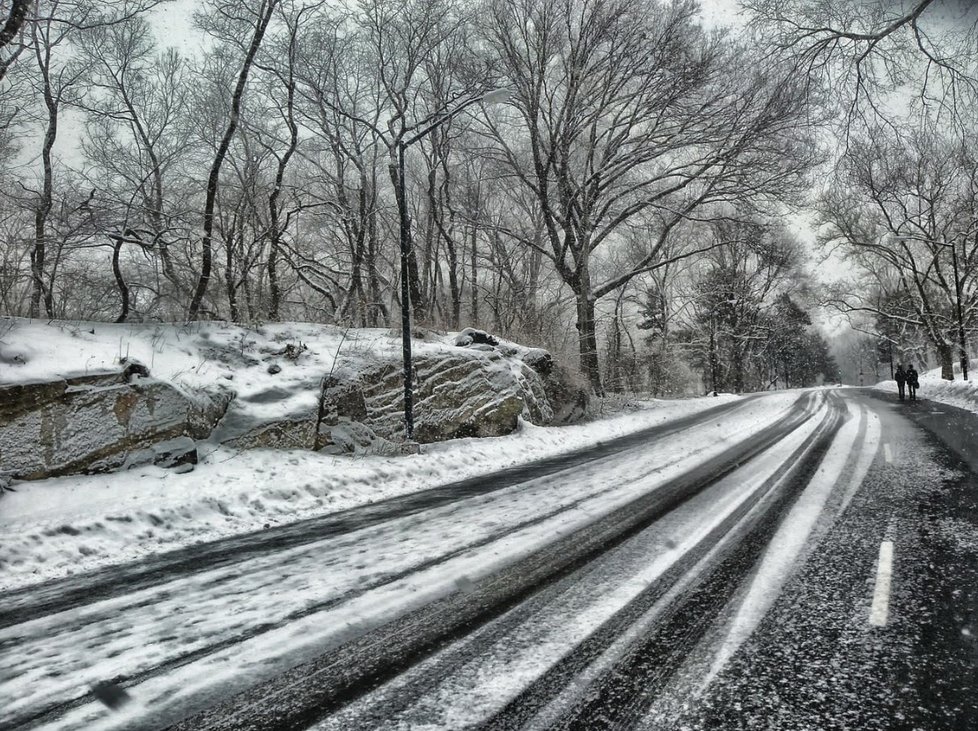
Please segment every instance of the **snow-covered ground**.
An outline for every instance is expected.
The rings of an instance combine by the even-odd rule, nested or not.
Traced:
[[[406,456],[333,456],[300,450],[239,451],[208,444],[201,445],[201,462],[192,473],[179,474],[149,465],[114,474],[66,477],[18,484],[15,491],[0,495],[0,591],[235,534],[258,530],[452,482],[569,451],[707,409],[735,396],[645,403],[640,410],[576,426],[543,429],[524,422],[517,433],[503,438],[459,440],[425,447],[422,454]],[[235,409],[250,409],[258,419],[315,407],[319,381],[325,373],[359,369],[373,361],[399,357],[400,341],[396,333],[383,329],[350,330],[310,323],[279,323],[250,328],[225,323],[159,324],[64,323],[0,317],[0,383],[23,383],[118,369],[121,358],[138,359],[154,376],[190,394],[224,385],[236,392]],[[431,335],[414,343],[417,354],[456,351],[453,335]],[[288,344],[302,352],[295,360],[281,355]],[[277,397],[270,401],[259,396],[272,389]],[[279,373],[268,373],[272,363],[282,367]]]
[[[123,358],[145,364],[154,378],[167,382],[190,397],[204,390],[228,389],[236,393],[235,410],[238,415],[258,420],[316,409],[320,380],[327,374],[361,370],[374,363],[401,357],[400,335],[387,329],[348,329],[313,323],[273,323],[252,327],[220,322],[196,322],[185,325],[142,323],[128,324],[24,320],[20,318],[0,318],[0,384],[38,382],[94,373],[118,371]],[[430,335],[415,339],[413,349],[417,356],[457,352],[453,335]],[[289,345],[294,358],[283,354]],[[270,374],[269,367],[278,366],[279,370]]]
[[[962,380],[959,364],[955,363],[954,373],[956,381],[947,381],[941,378],[941,369],[937,368],[919,374],[919,382],[918,397],[948,404],[978,414],[978,360],[972,360],[969,369],[969,381]],[[875,385],[876,389],[896,394],[897,390],[896,382],[892,380],[885,380]]]

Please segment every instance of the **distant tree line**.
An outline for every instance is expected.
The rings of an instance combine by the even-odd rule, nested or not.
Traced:
[[[823,89],[821,105],[834,111],[834,131],[841,143],[832,174],[817,195],[816,209],[824,246],[841,256],[851,271],[826,297],[827,303],[851,317],[874,357],[858,356],[864,368],[893,362],[938,363],[945,379],[953,379],[955,364],[966,379],[978,324],[978,36],[978,5],[954,0],[824,0],[746,0],[754,28],[772,41],[772,54],[808,71],[814,86]]]

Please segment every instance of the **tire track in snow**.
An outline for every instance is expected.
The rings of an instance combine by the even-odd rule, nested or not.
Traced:
[[[0,612],[0,629],[109,598],[134,592],[185,575],[246,561],[256,556],[273,553],[373,526],[396,517],[403,517],[480,495],[492,493],[528,480],[556,473],[605,458],[729,414],[750,404],[758,396],[752,396],[595,445],[589,448],[453,483],[259,531],[194,545],[127,564],[107,567],[84,575],[77,575],[20,588],[6,593]]]
[[[475,582],[467,590],[433,602],[311,662],[295,667],[262,687],[250,689],[207,710],[173,725],[171,729],[301,729],[369,692],[446,645],[469,634],[648,527],[678,505],[780,440],[812,415],[808,410],[786,417],[733,448],[727,450],[665,486],[646,494],[583,529],[561,538],[505,570]],[[810,395],[798,400],[810,403]]]

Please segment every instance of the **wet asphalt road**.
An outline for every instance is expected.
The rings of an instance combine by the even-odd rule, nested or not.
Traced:
[[[825,468],[819,464],[840,424],[831,422],[809,440],[810,451],[792,469],[783,486],[754,518],[736,525],[734,545],[714,559],[610,666],[588,673],[608,647],[665,594],[670,578],[649,587],[641,596],[478,728],[500,730],[530,728],[577,729],[765,729],[773,731],[812,729],[968,730],[978,728],[978,455],[975,439],[978,416],[925,400],[909,405],[870,391],[848,390],[843,397],[863,414],[858,436],[868,450],[867,423],[875,420],[878,435],[865,476],[852,494],[833,490],[797,563],[758,625],[707,684],[718,649],[776,531],[809,479]],[[355,717],[359,727],[411,728],[403,712],[411,700],[381,693],[374,708]],[[892,575],[884,624],[872,619],[882,543],[893,545]],[[423,693],[438,662],[427,665],[423,677],[406,684],[411,693]],[[463,664],[445,651],[443,675]],[[853,472],[860,449],[849,455],[843,475]],[[676,569],[691,574],[696,555]],[[852,405],[847,416],[836,411],[839,420],[854,418]]]
[[[829,396],[821,421],[754,495],[667,571],[550,668],[477,724],[482,729],[861,729],[978,730],[978,416],[923,399],[913,405],[869,390],[847,389]],[[314,660],[164,726],[181,729],[412,728],[417,725],[452,728],[410,710],[416,698],[445,685],[508,634],[570,599],[574,587],[616,570],[658,522],[723,479],[734,479],[811,417],[798,412],[657,491],[548,546],[509,569],[408,614]],[[0,604],[0,625],[13,625],[36,612],[68,611],[99,596],[116,596],[166,577],[217,565],[363,527],[567,467],[554,461],[324,519],[212,545],[197,557],[175,553],[149,562],[16,594]],[[812,522],[812,531],[784,582],[768,591],[770,600],[749,635],[719,665],[716,658],[754,590],[764,594],[763,567],[809,486],[827,472],[826,458],[847,435],[853,440],[843,471]],[[581,465],[640,447],[651,439],[726,413],[726,406],[706,417],[698,416],[572,457]],[[878,561],[883,543],[893,545],[892,575],[884,622],[878,622]],[[41,714],[25,727],[57,729],[57,711]],[[843,482],[865,461],[865,477],[848,493]],[[131,728],[160,728],[156,722]]]
[[[880,415],[883,447],[854,499],[780,595],[769,614],[704,695],[692,702],[673,698],[670,717],[657,716],[653,727],[684,729],[817,729],[968,730],[978,728],[978,440],[978,418],[972,413],[922,399],[914,404],[869,391],[849,393]],[[881,627],[868,623],[881,542],[893,543],[893,569],[888,621]]]

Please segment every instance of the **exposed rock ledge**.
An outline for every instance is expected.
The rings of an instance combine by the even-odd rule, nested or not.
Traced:
[[[298,400],[304,405],[283,414],[276,406],[279,396],[295,395],[295,381],[290,392],[272,387],[236,401],[231,379],[205,389],[174,388],[171,384],[150,377],[146,368],[132,364],[124,370],[43,382],[0,386],[0,476],[25,480],[77,473],[103,472],[149,462],[189,470],[197,460],[194,441],[206,440],[232,448],[283,448],[324,449],[332,452],[395,451],[404,437],[402,365],[393,355],[377,356],[298,383],[311,398]],[[426,443],[461,437],[497,436],[513,432],[520,416],[537,425],[563,424],[579,419],[587,405],[587,389],[580,381],[554,363],[549,353],[499,341],[481,331],[465,330],[455,340],[455,346],[434,348],[415,357],[415,440]],[[256,402],[272,409],[247,408]]]
[[[176,437],[206,438],[223,413],[231,397],[230,393],[201,394],[195,399],[188,398],[167,383],[134,375],[127,369],[120,372],[89,375],[48,382],[20,384],[0,387],[0,472],[16,479],[35,479],[69,474],[108,471],[123,465],[141,451]]]

